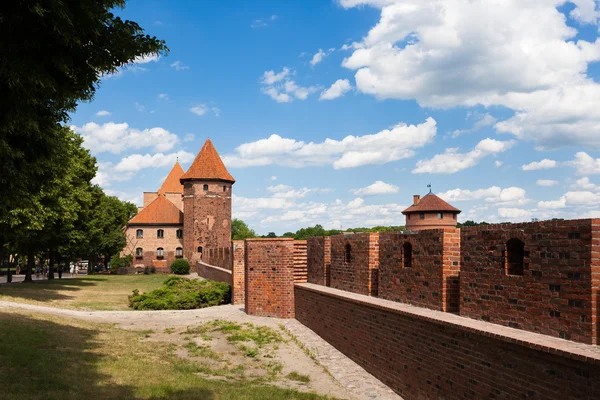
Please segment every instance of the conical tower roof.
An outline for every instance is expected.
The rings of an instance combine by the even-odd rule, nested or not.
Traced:
[[[226,181],[234,184],[235,179],[230,175],[210,139],[207,139],[204,145],[187,171],[180,179],[181,183],[191,180],[211,180]]]
[[[157,193],[163,195],[168,192],[183,193],[183,187],[179,179],[185,174],[179,162],[176,162],[172,169],[159,189]]]

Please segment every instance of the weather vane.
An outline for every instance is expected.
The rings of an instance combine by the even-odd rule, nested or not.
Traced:
[[[432,188],[431,183],[431,181],[427,186],[429,189],[429,193],[433,192],[432,191],[431,186]]]

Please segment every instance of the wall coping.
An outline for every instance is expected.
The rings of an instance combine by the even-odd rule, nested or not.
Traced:
[[[256,241],[266,241],[264,242],[273,241],[294,241],[294,239],[292,238],[249,238],[244,240],[247,242]]]
[[[546,353],[557,355],[579,361],[600,365],[600,346],[585,344],[522,330],[464,317],[449,313],[427,309],[411,305],[353,293],[320,285],[307,283],[296,283],[295,287],[305,290],[330,296],[354,303],[434,323],[459,329],[467,332],[471,332],[502,341],[523,346]]]
[[[211,265],[206,263],[202,261],[197,261],[197,264],[200,264],[207,267],[216,269],[225,273],[232,274],[232,271],[216,266]]]

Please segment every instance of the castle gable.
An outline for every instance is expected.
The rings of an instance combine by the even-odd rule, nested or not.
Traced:
[[[183,213],[171,202],[162,195],[158,195],[157,198],[129,221],[127,225],[166,225],[183,224]]]

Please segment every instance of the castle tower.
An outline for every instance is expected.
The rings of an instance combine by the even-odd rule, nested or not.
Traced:
[[[230,175],[213,145],[209,138],[208,139],[187,171],[181,176],[180,181],[184,188],[183,208],[184,212],[184,257],[193,263],[199,260],[203,249],[228,247],[231,241],[232,186],[235,182],[234,178]]]
[[[413,204],[402,212],[406,217],[406,221],[405,225],[407,230],[437,229],[447,227],[456,227],[457,223],[457,216],[461,211],[446,202],[434,194],[430,192],[422,198],[418,195],[413,195]]]

